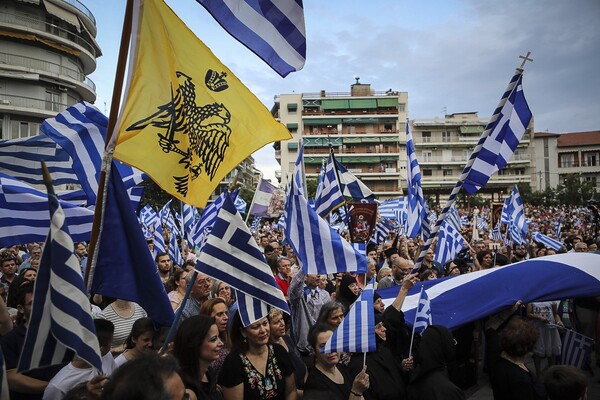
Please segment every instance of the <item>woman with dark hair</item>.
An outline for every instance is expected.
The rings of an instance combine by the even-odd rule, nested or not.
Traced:
[[[316,323],[323,323],[328,324],[334,329],[338,327],[343,320],[346,311],[343,304],[337,301],[331,301],[326,303],[321,307]]]
[[[455,342],[450,331],[446,327],[439,325],[431,325],[426,328],[414,353],[414,359],[415,367],[410,379],[408,387],[408,398],[417,400],[442,399],[446,399],[450,400],[455,399],[466,399],[464,392],[451,381],[448,376],[447,366],[449,362],[453,361],[455,354],[454,346]]]
[[[308,336],[309,345],[312,347],[315,359],[315,365],[309,373],[305,386],[304,395],[305,399],[351,400],[361,399],[364,393],[369,387],[369,375],[365,372],[366,366],[357,374],[354,380],[351,379],[345,367],[339,363],[340,358],[339,353],[321,353],[321,350],[325,345],[333,333],[332,327],[328,324],[316,323],[310,330]]]
[[[349,311],[350,307],[356,300],[360,294],[360,288],[354,276],[348,274],[344,274],[341,279],[340,285],[337,289],[336,301],[338,301],[344,305],[344,315]]]
[[[270,328],[270,343],[280,344],[288,353],[294,369],[296,387],[298,392],[298,396],[302,397],[304,385],[307,374],[307,369],[297,348],[290,336],[286,334],[286,323],[282,311],[273,307],[269,312],[268,317]]]
[[[213,283],[211,290],[211,297],[214,298],[218,297],[223,299],[228,309],[230,308],[235,301],[235,296],[232,295],[232,291],[230,285],[222,281],[216,280]]]
[[[219,335],[219,330],[216,323],[215,318],[204,315],[195,315],[183,321],[176,333],[173,348],[173,354],[178,361],[181,368],[180,374],[187,389],[193,392],[196,399],[216,400],[223,398],[216,388],[216,374],[210,366],[219,356],[222,348],[224,347]]]
[[[517,316],[512,316],[523,304],[519,300],[513,307],[490,318],[486,323],[486,351],[488,358],[491,384],[495,400],[529,400],[546,399],[545,387],[537,379],[535,374],[531,373],[525,364],[525,356],[533,350],[539,335],[538,331],[532,323]],[[504,327],[498,332],[500,326]]]
[[[476,254],[476,258],[479,264],[481,270],[489,269],[494,267],[495,265],[494,254],[491,250],[484,250],[482,251],[481,251]]]
[[[179,306],[185,295],[187,287],[187,282],[185,278],[189,272],[179,268],[175,268],[172,279],[172,284],[175,289],[169,292],[168,295],[173,310],[176,310]]]
[[[149,318],[140,318],[134,322],[130,333],[125,342],[125,350],[119,356],[115,358],[115,365],[118,367],[129,361],[138,357],[146,351],[153,349],[153,342],[155,331],[153,321]]]
[[[232,320],[231,331],[232,350],[226,358],[218,378],[218,382],[222,389],[225,400],[258,400],[267,399],[296,400],[297,396],[293,367],[287,351],[281,345],[269,343],[270,329],[267,317],[262,318],[246,327],[243,326],[240,316],[237,312]]]
[[[231,349],[231,344],[228,329],[228,309],[225,302],[221,297],[206,300],[201,306],[198,314],[208,316],[214,318],[219,332],[219,336],[223,344],[223,345],[220,349],[220,353],[218,358],[212,362],[211,367],[214,370],[215,376],[218,376],[224,361]]]

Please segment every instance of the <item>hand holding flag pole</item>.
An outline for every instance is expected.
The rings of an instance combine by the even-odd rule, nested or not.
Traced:
[[[422,262],[439,231],[444,220],[449,213],[451,207],[455,204],[456,200],[465,180],[471,171],[472,167],[479,155],[487,139],[496,127],[496,123],[502,116],[501,112],[516,86],[520,84],[522,75],[524,71],[523,67],[526,61],[534,61],[528,57],[532,52],[528,52],[526,56],[520,56],[523,60],[521,66],[517,68],[515,74],[512,78],[498,105],[491,119],[474,149],[472,153],[448,199],[433,228],[430,235],[422,248],[414,267],[412,273],[417,272],[420,268]]]

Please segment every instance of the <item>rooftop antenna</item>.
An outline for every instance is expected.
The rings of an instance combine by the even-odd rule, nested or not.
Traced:
[[[360,84],[359,79],[361,78],[359,76],[355,76],[354,80],[355,79],[356,80],[356,84]]]

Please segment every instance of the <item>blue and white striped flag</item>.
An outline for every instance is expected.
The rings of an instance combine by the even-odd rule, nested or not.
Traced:
[[[532,235],[532,239],[536,242],[543,244],[547,247],[551,248],[557,251],[563,246],[564,246],[564,243],[559,240],[554,239],[550,237],[539,232],[533,232]]]
[[[45,366],[55,365],[72,360],[75,354],[101,372],[102,364],[99,346],[91,313],[91,307],[84,284],[79,263],[74,253],[74,243],[69,233],[65,215],[53,190],[52,184],[48,183],[48,200],[50,212],[51,225],[43,252],[35,284],[33,302],[30,319],[17,370],[21,372]]]
[[[477,228],[480,230],[486,230],[488,225],[484,217],[483,216],[479,216],[478,218],[477,216]]]
[[[406,213],[406,197],[394,198],[396,199],[387,200],[378,205],[378,210],[379,214],[382,218],[393,219],[397,219],[397,215],[396,210],[400,210],[400,212]]]
[[[412,238],[419,237],[422,232],[422,225],[427,219],[425,204],[421,183],[421,174],[410,129],[408,119],[406,125],[406,138],[407,160],[407,188],[408,210],[407,229],[406,236]]]
[[[370,201],[374,201],[375,197],[374,193],[361,181],[346,169],[339,161],[335,160],[335,164],[337,168],[339,176],[339,182],[341,190],[344,196],[349,197],[355,200],[360,200],[365,199]]]
[[[458,212],[455,206],[454,204],[450,209],[445,221],[452,225],[455,230],[459,232],[463,231],[462,230],[463,225],[461,217]]]
[[[380,244],[386,241],[390,232],[392,228],[390,222],[387,220],[382,218],[377,224],[373,235],[370,241],[376,244]]]
[[[253,233],[255,233],[259,230],[260,226],[261,218],[259,217],[254,217],[252,224],[250,227],[250,231]]]
[[[177,241],[177,236],[175,232],[171,231],[170,238],[170,242],[168,250],[168,255],[175,265],[182,266],[183,266],[183,260],[178,242]]]
[[[235,206],[239,213],[245,213],[246,211],[247,206],[247,202],[244,200],[238,195],[235,197],[234,204]]]
[[[202,272],[214,278],[227,283],[232,287],[241,292],[289,314],[289,309],[283,294],[279,288],[262,252],[236,209],[230,197],[226,196],[221,206],[211,231],[203,247],[197,262],[197,269]],[[243,308],[240,306],[240,313],[252,311],[254,313],[243,316],[242,320],[250,324],[267,315],[261,314],[262,307]]]
[[[562,229],[562,222],[563,216],[559,217],[554,228],[554,232],[556,237],[559,238],[561,237]]]
[[[527,234],[528,230],[522,199],[521,199],[517,185],[515,185],[506,203],[505,201],[506,212],[509,221],[511,236],[515,242],[519,243],[517,238],[520,236],[523,237]],[[520,234],[516,233],[520,232]]]
[[[142,224],[147,227],[152,227],[156,224],[155,223],[158,218],[158,214],[154,210],[149,204],[146,204],[140,211],[139,215],[139,219]]]
[[[426,290],[431,303],[432,317],[436,324],[445,326],[451,330],[495,313],[512,306],[520,298],[524,304],[544,299],[596,296],[600,285],[600,254],[579,252],[553,255],[528,260],[512,264],[474,272],[446,279],[427,281],[419,284],[409,292],[402,307],[406,321],[413,322],[415,315],[415,309],[418,305],[419,293],[418,286],[423,285]],[[396,297],[400,287],[379,290],[385,305],[391,304]]]
[[[333,155],[330,153],[327,163],[325,167],[322,180],[320,184],[317,188],[317,192],[315,196],[315,209],[317,213],[324,218],[334,210],[344,204],[345,200],[339,183],[338,181],[334,163]]]
[[[501,221],[499,220],[496,225],[491,232],[491,237],[494,241],[498,242],[502,240],[501,223]]]
[[[522,72],[518,72],[512,79],[510,83],[516,82],[513,87],[502,107],[496,110],[485,130],[489,133],[475,159],[462,185],[467,192],[472,195],[485,186],[492,175],[504,168],[514,153],[531,120],[532,116],[523,92],[522,83]]]
[[[303,7],[302,0],[255,1],[245,0],[198,0],[224,29],[262,59],[274,70],[283,77],[292,72],[302,69],[306,58],[306,38]]]
[[[154,252],[153,257],[160,253],[167,253],[167,247],[164,238],[162,225],[157,218],[154,228],[153,242],[154,244]]]
[[[421,291],[417,310],[416,311],[416,317],[414,325],[414,332],[420,335],[422,335],[425,330],[428,326],[433,324],[432,319],[432,315],[431,304],[428,296],[426,291],[421,286]]]
[[[562,346],[560,360],[560,365],[570,365],[580,369],[584,369],[586,359],[588,359],[590,353],[594,347],[594,340],[591,338],[569,329],[566,329],[562,342]]]
[[[341,323],[321,350],[322,353],[345,352],[372,352],[376,351],[375,321],[374,316],[373,294],[374,294],[372,281],[364,290],[359,297],[353,304]]]
[[[48,198],[46,194],[22,182],[4,174],[0,174],[0,247],[5,247],[17,244],[36,242],[42,242],[46,239],[51,222],[47,211],[48,207]],[[67,223],[70,227],[72,237],[75,242],[89,241],[91,233],[94,211],[63,201],[59,201],[66,215]]]
[[[462,249],[466,246],[467,242],[462,236],[459,231],[456,230],[452,224],[445,220],[441,227],[438,236],[438,241],[434,257],[434,260],[438,262],[442,265],[444,265],[449,261],[453,260]]]
[[[304,147],[301,145],[293,177],[290,181],[290,189],[286,203],[285,236],[295,252],[301,268],[307,274],[324,274],[344,272],[350,272],[365,273],[367,269],[366,257],[359,253],[310,207],[303,193],[302,182],[302,159]]]

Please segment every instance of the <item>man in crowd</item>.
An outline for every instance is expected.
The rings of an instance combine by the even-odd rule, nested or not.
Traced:
[[[41,246],[37,244],[33,244],[31,247],[30,251],[30,255],[18,268],[18,273],[20,274],[24,269],[29,268],[31,267],[33,259],[34,260],[40,260],[41,258],[42,252],[42,248]]]
[[[406,275],[410,274],[412,267],[411,263],[407,260],[398,256],[392,262],[392,275],[385,278],[381,280],[378,285],[378,289],[383,289],[391,287],[401,286],[403,280]]]
[[[17,259],[9,255],[1,259],[0,260],[0,272],[3,274],[0,278],[0,284],[3,288],[3,296],[5,300],[8,294],[9,287],[12,282],[16,276],[17,268]]]
[[[288,291],[290,283],[292,278],[291,269],[291,261],[286,257],[278,257],[276,263],[277,269],[277,273],[274,278],[282,291],[287,300],[288,297]]]
[[[202,273],[198,272],[194,285],[190,293],[190,296],[181,314],[181,321],[182,321],[192,316],[197,315],[203,302],[209,298],[212,281],[210,277]],[[188,273],[185,279],[188,285],[190,285],[192,277],[196,274],[193,273]]]
[[[171,279],[173,274],[172,267],[172,262],[168,254],[161,252],[155,257],[155,261],[157,269],[159,273],[161,280],[165,286],[167,292],[173,290],[173,288],[166,288]]]

